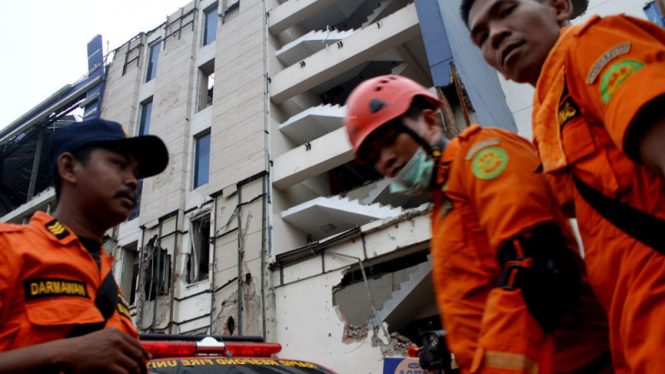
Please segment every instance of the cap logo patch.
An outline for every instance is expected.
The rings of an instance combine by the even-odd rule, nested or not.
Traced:
[[[503,149],[496,147],[484,149],[474,157],[472,164],[472,168],[474,175],[480,179],[487,180],[493,179],[501,175],[505,169],[509,161],[509,157]]]
[[[373,114],[389,106],[388,105],[388,104],[378,99],[375,98],[371,100],[370,104],[370,108]]]
[[[604,75],[601,82],[600,88],[600,92],[603,102],[607,104],[611,98],[613,96],[623,83],[628,78],[644,67],[644,63],[636,60],[624,60],[612,65]]]
[[[54,219],[45,225],[46,229],[55,236],[59,240],[63,239],[69,235],[69,233],[67,229],[58,221]]]
[[[630,51],[631,44],[629,41],[618,45],[612,48],[603,54],[594,64],[590,70],[586,82],[588,84],[593,84],[599,75],[602,69],[606,66],[608,62],[617,57],[626,54]]]

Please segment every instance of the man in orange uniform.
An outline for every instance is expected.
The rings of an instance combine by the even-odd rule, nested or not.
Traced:
[[[370,79],[360,84],[348,97],[345,124],[357,161],[371,164],[383,175],[393,179],[391,190],[409,194],[430,192],[433,202],[431,251],[433,259],[433,278],[437,301],[450,350],[454,354],[462,373],[502,374],[507,373],[572,373],[582,369],[584,373],[611,373],[606,320],[602,309],[593,296],[579,267],[581,261],[566,218],[560,213],[553,195],[543,175],[535,172],[539,165],[535,150],[527,141],[508,131],[472,126],[450,142],[443,134],[440,118],[436,112],[443,104],[438,98],[418,84],[404,77],[390,75]]]
[[[575,10],[569,0],[464,0],[461,13],[470,28],[473,41],[481,50],[485,60],[507,78],[536,86],[532,121],[534,138],[544,170],[560,188],[556,190],[560,203],[574,207],[586,253],[585,259],[592,288],[608,313],[614,366],[635,373],[665,373],[663,321],[665,317],[665,241],[662,237],[665,215],[665,191],[662,177],[665,173],[665,110],[665,31],[651,23],[621,15],[602,18],[595,16],[582,25],[570,26],[568,20]]]
[[[112,260],[101,247],[102,238],[107,230],[128,218],[136,203],[137,179],[159,174],[168,164],[168,153],[163,142],[155,136],[127,138],[120,124],[96,118],[55,131],[51,143],[51,165],[58,204],[53,217],[41,212],[35,213],[28,225],[0,224],[0,357],[0,373],[60,372],[75,373],[146,373],[146,361],[150,356],[137,340],[137,333],[125,302],[111,272]]]

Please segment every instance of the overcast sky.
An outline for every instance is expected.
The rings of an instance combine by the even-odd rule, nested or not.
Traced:
[[[185,0],[36,0],[30,1],[0,0],[0,129],[5,127],[64,86],[75,82],[87,72],[87,44],[97,33],[102,35],[105,55],[142,31],[151,30],[165,22],[167,16],[189,2]]]

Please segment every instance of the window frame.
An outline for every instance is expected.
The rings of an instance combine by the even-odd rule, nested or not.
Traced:
[[[125,299],[130,306],[134,305],[136,303],[138,287],[138,280],[140,272],[140,253],[138,249],[138,245],[137,241],[121,247],[123,251],[123,271],[120,284]],[[130,268],[131,270],[131,280],[128,281],[126,277]],[[131,255],[132,264],[128,264],[128,256],[130,253]],[[129,281],[129,287],[127,284]]]
[[[194,190],[202,186],[206,185],[209,181],[210,167],[211,145],[211,133],[209,129],[194,136],[193,170],[192,177],[192,189]],[[201,143],[200,142],[203,138],[207,138],[207,164],[206,168],[205,173],[200,175],[205,175],[205,181],[199,181],[199,176],[202,171],[199,166],[200,158]]]
[[[199,66],[198,71],[199,79],[198,77],[197,112],[202,111],[212,106],[214,97],[214,90],[215,60],[213,59]],[[212,85],[210,84],[212,79]]]
[[[148,56],[148,60],[146,68],[145,83],[149,82],[155,78],[157,70],[158,65],[159,55],[162,50],[162,42],[160,38],[159,40],[148,46],[149,51]],[[157,54],[153,55],[155,48],[158,48]]]
[[[203,12],[203,20],[202,24],[203,28],[202,37],[202,46],[206,46],[211,44],[216,41],[216,37],[217,29],[219,26],[219,5],[217,1],[214,4],[207,8]],[[215,23],[214,28],[210,31],[209,24],[209,18],[214,12],[214,17],[212,17]],[[210,35],[209,32],[213,32]],[[209,38],[211,35],[212,39]]]
[[[211,244],[210,240],[211,236],[211,213],[207,212],[193,217],[189,220],[190,228],[189,227],[190,250],[186,266],[186,282],[190,285],[210,279],[210,256]],[[204,227],[205,222],[208,228],[202,233],[197,234],[197,222],[200,223],[198,227],[199,231]],[[205,270],[204,274],[201,270]]]

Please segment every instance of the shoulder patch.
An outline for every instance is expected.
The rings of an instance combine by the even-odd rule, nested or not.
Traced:
[[[559,105],[558,114],[558,118],[559,126],[562,127],[568,122],[572,119],[580,115],[580,109],[571,97],[567,96]]]
[[[24,286],[25,300],[30,301],[44,298],[61,297],[75,297],[90,298],[87,291],[86,283],[72,280],[53,278],[41,278],[37,279],[28,279],[24,281]]]
[[[45,226],[47,230],[51,233],[59,240],[63,239],[69,235],[69,231],[58,221],[55,219],[51,220],[53,221],[48,222]]]
[[[505,169],[509,161],[509,157],[503,149],[496,147],[484,149],[475,156],[472,163],[472,170],[475,176],[484,180],[491,180],[501,175]]]
[[[637,60],[623,60],[612,65],[603,76],[600,87],[600,92],[603,102],[607,104],[611,98],[627,78],[628,78],[644,67],[644,63]]]
[[[500,144],[500,138],[496,138],[488,139],[477,143],[472,146],[468,151],[465,157],[465,160],[471,160],[473,157],[480,149],[491,146],[498,145]]]
[[[118,297],[117,310],[119,314],[127,318],[131,321],[132,319],[131,315],[129,311],[129,306],[128,304],[123,297],[121,293],[122,292],[118,292]]]
[[[619,56],[626,54],[630,51],[631,45],[630,40],[614,47],[610,49],[601,56],[594,64],[590,70],[586,82],[588,84],[593,84],[599,75],[602,70],[610,61]]]

